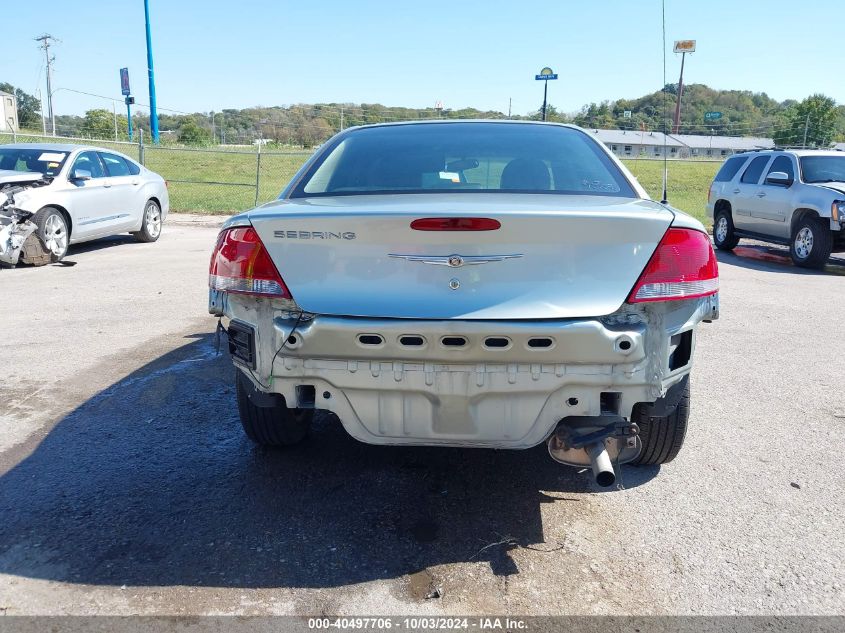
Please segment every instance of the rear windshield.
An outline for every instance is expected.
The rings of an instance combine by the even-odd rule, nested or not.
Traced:
[[[804,156],[799,159],[800,161],[803,178],[804,183],[845,182],[845,156]]]
[[[386,193],[498,192],[548,193],[632,197],[638,197],[619,169],[598,145],[584,133],[576,129],[545,125],[490,123],[444,123],[373,127],[353,131],[329,144],[291,193],[291,198]]]
[[[39,173],[43,175],[52,177],[58,174],[68,155],[68,152],[48,150],[33,148],[18,148],[0,147],[0,170],[4,170]]]

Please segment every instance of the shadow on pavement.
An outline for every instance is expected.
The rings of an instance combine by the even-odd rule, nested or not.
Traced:
[[[231,361],[225,355],[215,356],[211,336],[204,336],[154,361],[90,399],[61,420],[26,458],[0,457],[0,472],[0,573],[85,584],[154,586],[327,587],[412,574],[439,563],[486,560],[495,574],[519,573],[506,549],[544,543],[540,506],[552,503],[572,504],[573,518],[586,511],[584,492],[593,488],[587,476],[552,462],[543,445],[527,451],[377,447],[356,442],[330,415],[319,416],[309,440],[294,449],[268,450],[254,447],[242,434],[234,404]],[[660,470],[623,468],[627,487],[646,482]],[[484,547],[511,538],[508,544]]]
[[[829,261],[824,270],[816,270],[801,268],[794,265],[790,257],[788,248],[774,245],[765,245],[761,244],[743,245],[735,247],[734,252],[716,251],[718,262],[758,271],[812,276],[819,275],[845,275],[845,260],[839,254],[835,254]]]

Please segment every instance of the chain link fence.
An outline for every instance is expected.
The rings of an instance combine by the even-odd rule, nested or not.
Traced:
[[[97,140],[12,133],[0,133],[0,144],[17,143],[73,143],[93,146],[120,152],[136,160],[168,181],[171,211],[178,212],[233,214],[274,199],[312,153],[306,150],[290,151],[262,151],[260,146],[246,146],[210,148],[175,147],[145,144],[142,138],[137,142]]]

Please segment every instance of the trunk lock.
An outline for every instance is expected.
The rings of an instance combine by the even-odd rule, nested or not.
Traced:
[[[453,290],[457,290],[460,286],[460,282],[457,278],[452,278],[449,282],[449,287]]]

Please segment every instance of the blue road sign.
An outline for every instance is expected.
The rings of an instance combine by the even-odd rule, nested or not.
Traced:
[[[558,74],[554,73],[555,74],[544,74],[546,75],[541,74],[535,75],[535,80],[557,80],[558,78]]]
[[[128,68],[121,68],[120,71],[121,89],[122,95],[127,96],[131,93],[129,81]]]
[[[722,112],[716,111],[711,111],[709,112],[705,112],[704,116],[705,120],[716,120],[721,119],[723,115]]]

